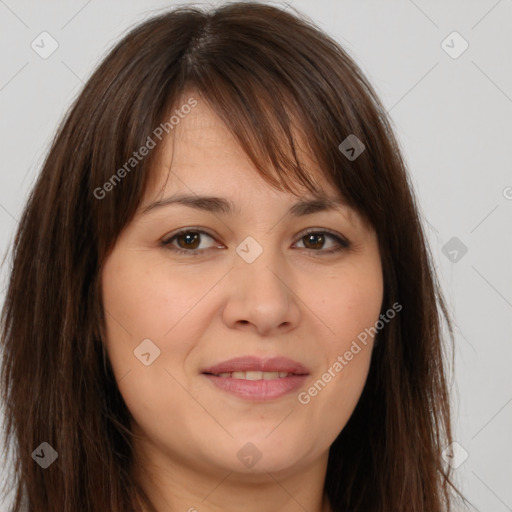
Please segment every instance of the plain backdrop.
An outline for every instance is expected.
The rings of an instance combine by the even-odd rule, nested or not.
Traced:
[[[456,362],[452,383],[457,460],[456,479],[475,508],[482,512],[512,512],[512,275],[512,0],[453,1],[397,0],[295,0],[288,3],[311,18],[320,27],[340,42],[366,73],[389,112],[411,174],[439,276],[456,323]],[[59,121],[101,58],[128,29],[142,20],[177,4],[173,1],[153,0],[32,2],[19,0],[0,0],[0,258],[9,251],[20,214]],[[46,31],[59,46],[53,54],[43,59],[31,46]],[[3,301],[8,273],[8,264],[1,269],[0,305]],[[9,472],[9,461],[0,460],[0,479]],[[7,504],[0,503],[0,510],[7,510]]]

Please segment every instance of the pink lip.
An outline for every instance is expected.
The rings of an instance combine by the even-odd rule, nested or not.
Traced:
[[[249,371],[282,372],[293,373],[297,375],[309,375],[309,370],[299,363],[285,357],[276,357],[265,359],[253,356],[242,356],[225,361],[203,370],[202,373],[215,374],[225,373],[239,371]]]
[[[222,390],[248,400],[261,401],[275,399],[292,392],[301,387],[309,374],[308,370],[299,363],[283,357],[277,357],[266,360],[252,356],[246,356],[229,360],[218,364],[204,370],[202,374],[217,387]],[[237,371],[287,372],[294,375],[268,380],[249,380],[226,377],[220,377],[219,373],[230,373]]]

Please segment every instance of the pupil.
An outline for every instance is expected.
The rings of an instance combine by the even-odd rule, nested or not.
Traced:
[[[308,240],[309,238],[308,243],[313,239],[318,238],[320,241],[315,244],[313,241],[313,244],[314,248],[321,248],[321,247],[323,243],[323,235],[319,234],[311,234],[306,236],[306,237]]]
[[[199,237],[198,233],[192,233],[194,234],[187,233],[178,237],[178,240],[182,239],[186,240],[185,244],[186,248],[191,248],[195,250],[196,246],[193,247],[189,246],[190,242],[197,242],[197,241]],[[182,246],[181,242],[179,245]]]

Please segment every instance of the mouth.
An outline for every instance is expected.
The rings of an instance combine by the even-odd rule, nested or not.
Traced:
[[[233,372],[225,372],[218,374],[209,374],[217,377],[224,378],[228,378],[246,380],[254,381],[261,380],[272,380],[280,378],[285,378],[296,374],[283,371],[270,372],[256,371],[235,371]]]
[[[252,401],[265,401],[279,398],[296,390],[304,384],[309,372],[304,366],[297,362],[283,357],[277,357],[269,359],[263,359],[251,356],[245,356],[226,361],[206,369],[201,372],[216,388],[233,395]]]

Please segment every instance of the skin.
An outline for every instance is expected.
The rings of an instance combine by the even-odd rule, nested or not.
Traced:
[[[243,511],[322,512],[331,510],[323,491],[329,447],[348,421],[358,401],[367,378],[373,339],[305,405],[298,402],[298,393],[306,390],[345,353],[359,334],[378,320],[383,298],[383,280],[377,235],[346,205],[335,211],[325,211],[297,218],[285,216],[287,209],[299,199],[292,194],[274,189],[262,179],[220,119],[202,99],[190,112],[161,144],[153,180],[134,219],[125,227],[104,265],[102,276],[103,303],[106,310],[106,348],[122,395],[134,419],[136,475],[159,511]],[[305,365],[311,374],[301,389],[274,400],[252,402],[218,389],[200,373],[205,367],[242,355],[286,356]],[[241,211],[240,215],[206,212],[179,205],[168,205],[142,213],[146,206],[179,191],[230,198]],[[327,235],[323,243],[304,239],[307,228],[331,231],[349,239],[351,247],[329,255],[325,252],[339,244]],[[248,263],[236,253],[236,248],[248,235],[254,238],[264,250],[254,262]],[[187,226],[207,231],[195,245],[182,239],[164,247],[161,242]],[[133,355],[143,339],[151,339],[161,354],[147,367]],[[251,467],[244,466],[236,454],[250,441],[262,457]],[[311,173],[331,198],[340,194],[322,178],[312,159],[304,156]],[[176,254],[170,247],[203,249],[198,257]]]

